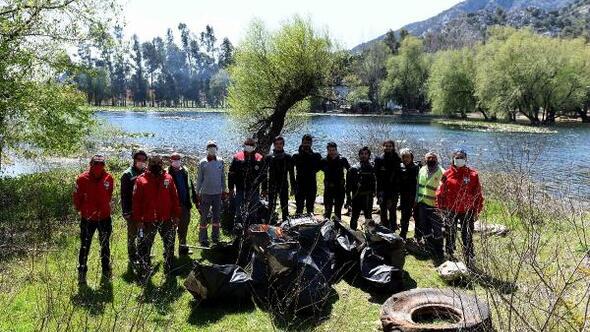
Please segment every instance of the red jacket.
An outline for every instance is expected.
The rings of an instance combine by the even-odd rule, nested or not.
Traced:
[[[85,171],[77,177],[75,190],[73,194],[73,200],[76,210],[80,212],[82,218],[95,221],[103,220],[111,216],[111,202],[114,186],[113,178],[109,173],[105,172],[98,178],[91,175],[89,171]]]
[[[175,218],[180,218],[181,214],[180,204],[175,184],[172,177],[167,173],[157,176],[148,171],[137,177],[134,188],[132,198],[132,220],[139,222],[152,222],[161,221],[168,222]]]
[[[440,185],[436,193],[436,204],[439,209],[447,209],[457,213],[464,213],[470,210],[474,210],[479,214],[483,207],[483,197],[479,177],[477,171],[468,167],[458,168],[453,166],[444,172]]]

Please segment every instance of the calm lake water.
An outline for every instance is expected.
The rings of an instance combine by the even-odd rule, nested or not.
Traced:
[[[399,141],[399,148],[408,147],[421,155],[427,150],[434,150],[441,155],[444,166],[448,165],[450,152],[459,146],[469,153],[469,163],[476,168],[487,171],[506,171],[516,169],[531,173],[535,179],[547,185],[556,195],[567,189],[567,194],[590,198],[590,131],[588,127],[558,128],[556,134],[503,133],[466,131],[451,129],[437,125],[405,123],[398,118],[383,116],[323,116],[313,116],[286,136],[286,150],[296,151],[303,133],[310,133],[315,137],[314,149],[324,154],[327,141],[335,141],[346,156],[356,160],[353,153],[364,144],[372,145],[386,137]],[[239,149],[245,134],[240,132],[226,113],[180,112],[130,112],[96,112],[97,118],[131,133],[151,133],[146,137],[132,138],[134,142],[150,150],[179,151],[189,154],[204,155],[206,141],[212,139],[217,141],[222,154],[227,156]]]

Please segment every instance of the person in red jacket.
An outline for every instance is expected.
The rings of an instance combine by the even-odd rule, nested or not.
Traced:
[[[80,214],[81,219],[80,226],[80,235],[81,245],[79,253],[78,278],[79,285],[86,285],[87,263],[89,251],[94,234],[98,228],[101,251],[100,253],[103,278],[110,279],[112,275],[110,260],[110,237],[112,232],[111,205],[113,189],[113,179],[111,175],[105,171],[105,158],[101,155],[96,155],[91,158],[89,170],[84,172],[77,177],[73,198],[75,208]]]
[[[152,271],[150,253],[156,234],[159,233],[164,244],[164,271],[167,276],[171,272],[174,256],[175,232],[181,213],[179,198],[173,178],[163,168],[163,161],[159,155],[149,157],[148,170],[136,179],[132,197],[132,219],[138,224],[139,234],[139,243],[138,252],[140,261],[142,277],[150,275]]]
[[[463,150],[459,150],[454,153],[451,167],[445,171],[441,181],[441,185],[438,189],[436,195],[436,201],[437,207],[443,211],[445,216],[446,240],[446,251],[448,256],[454,260],[455,242],[457,228],[457,224],[461,223],[461,234],[463,245],[463,253],[467,266],[473,266],[474,260],[473,233],[474,223],[482,209],[484,200],[478,173],[476,170],[466,165],[467,159],[467,153]]]

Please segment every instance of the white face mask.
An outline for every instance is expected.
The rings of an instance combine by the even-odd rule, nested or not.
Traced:
[[[181,166],[181,160],[172,160],[171,162],[171,166],[174,168],[180,168]]]
[[[207,151],[208,155],[213,156],[215,156],[217,151],[217,148],[215,147],[210,147],[206,149],[208,150]]]
[[[135,165],[136,168],[142,170],[146,169],[145,168],[145,162],[136,162]]]
[[[252,153],[255,149],[255,147],[251,145],[245,145],[244,147],[244,151],[248,153]]]
[[[454,165],[459,168],[464,167],[466,164],[466,160],[464,159],[454,159]]]

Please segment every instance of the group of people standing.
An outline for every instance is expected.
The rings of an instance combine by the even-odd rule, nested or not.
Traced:
[[[438,156],[432,152],[426,153],[424,162],[415,162],[412,150],[404,149],[398,153],[392,140],[383,141],[383,153],[371,161],[371,149],[364,147],[358,151],[358,164],[351,166],[347,159],[339,154],[337,143],[327,143],[325,157],[314,151],[312,135],[304,135],[297,153],[292,155],[284,151],[285,141],[281,136],[274,138],[272,151],[266,157],[257,152],[256,141],[250,137],[244,141],[242,150],[235,154],[227,172],[224,161],[217,153],[217,145],[213,140],[206,143],[207,155],[197,163],[196,187],[182,161],[181,154],[173,153],[170,157],[170,166],[164,170],[164,160],[158,155],[149,156],[143,150],[133,153],[133,164],[121,176],[121,209],[127,224],[127,247],[130,267],[143,276],[149,276],[152,270],[150,251],[157,233],[161,236],[164,246],[164,271],[167,275],[172,271],[176,238],[178,232],[178,255],[191,255],[187,240],[192,205],[196,206],[200,212],[199,241],[202,246],[209,246],[208,225],[211,224],[211,242],[219,242],[221,213],[226,199],[233,202],[235,228],[251,223],[265,223],[276,224],[279,220],[276,210],[279,204],[282,221],[289,219],[289,196],[294,195],[296,204],[296,215],[314,214],[317,191],[317,173],[323,172],[323,190],[324,218],[342,221],[342,207],[347,207],[350,213],[350,228],[356,231],[361,212],[367,221],[373,219],[373,205],[376,197],[378,203],[380,224],[391,229],[406,240],[411,216],[415,221],[414,239],[429,249],[435,259],[454,258],[457,225],[461,226],[464,256],[467,263],[472,263],[474,256],[472,233],[474,223],[483,206],[483,197],[477,171],[466,165],[467,153],[461,149],[454,153],[451,166],[446,171],[439,163]],[[114,185],[112,176],[105,170],[105,157],[96,154],[90,161],[90,169],[77,177],[73,203],[81,216],[81,245],[78,270],[79,283],[86,284],[87,258],[93,235],[98,229],[101,245],[101,258],[103,277],[111,278],[109,239],[112,231],[111,206]],[[396,213],[399,208],[401,215],[399,226]]]

